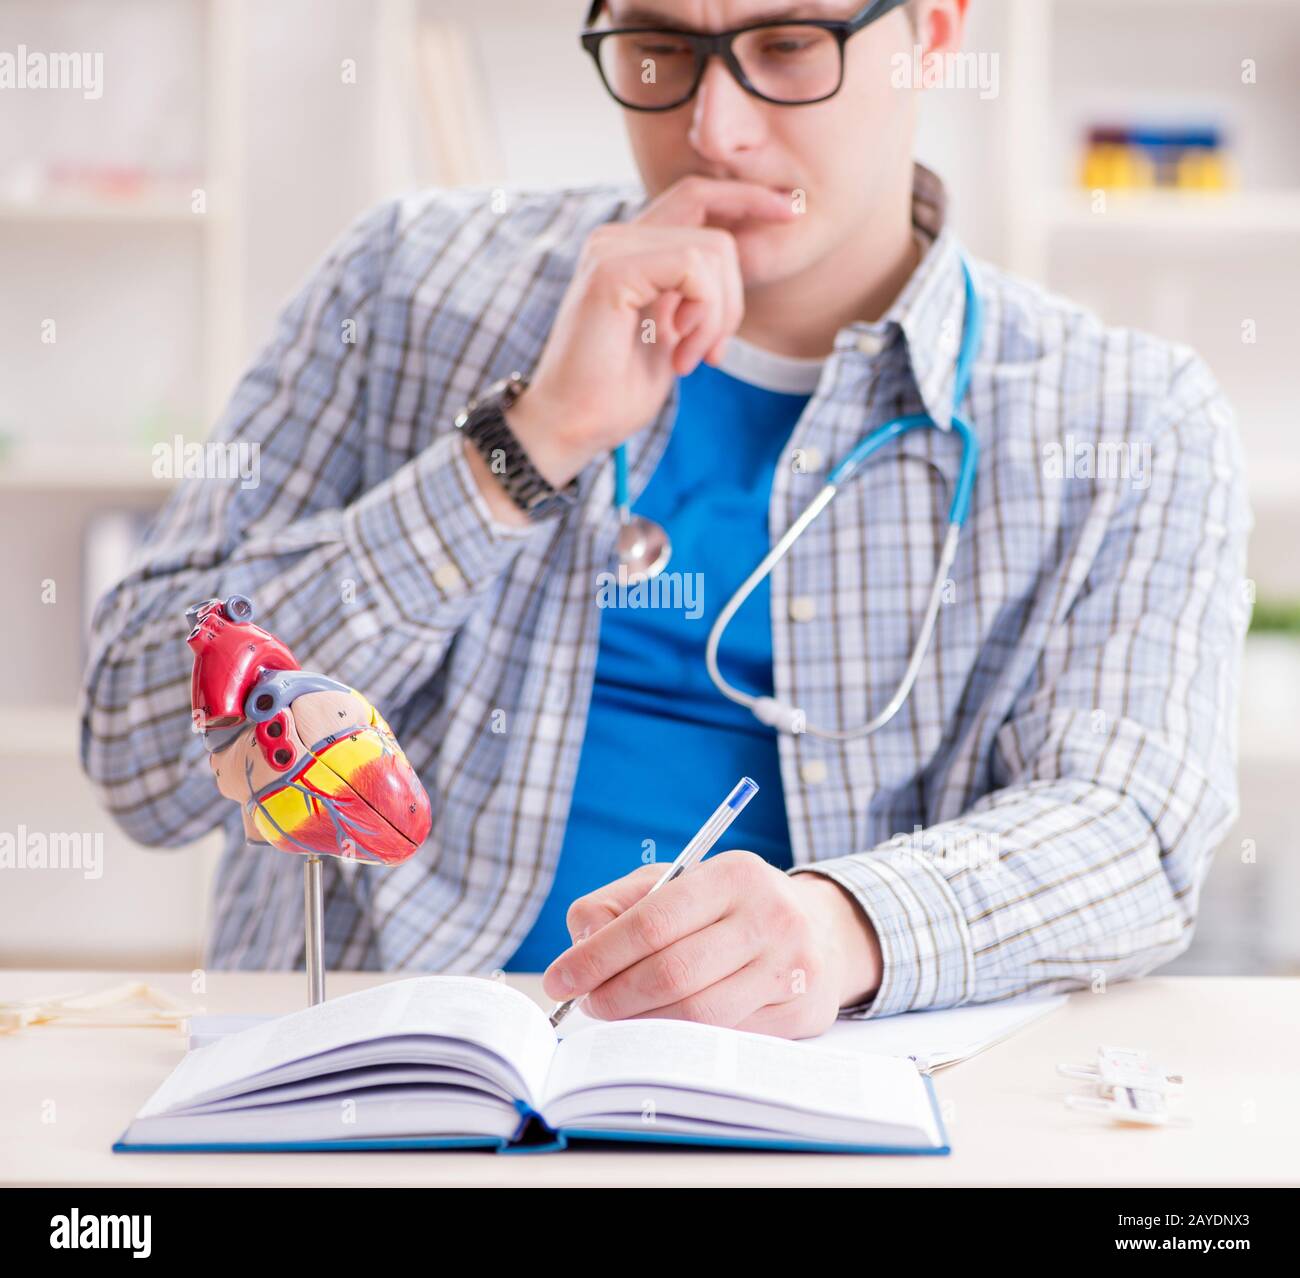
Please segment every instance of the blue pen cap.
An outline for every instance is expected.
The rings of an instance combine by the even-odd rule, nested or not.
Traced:
[[[742,777],[726,801],[726,806],[738,812],[748,803],[759,790],[758,784],[752,779],[748,777]]]

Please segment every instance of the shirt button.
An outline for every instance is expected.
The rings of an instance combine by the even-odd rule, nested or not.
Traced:
[[[804,622],[812,620],[816,614],[816,605],[814,599],[808,596],[797,596],[790,600],[789,611],[790,618],[797,622]]]
[[[824,462],[824,457],[822,451],[815,447],[809,447],[802,450],[803,473],[816,473],[822,469]]]
[[[800,770],[801,779],[808,785],[818,785],[824,783],[827,778],[828,772],[826,763],[819,759],[813,759],[802,764]]]
[[[869,356],[875,356],[883,350],[886,343],[885,335],[868,332],[864,332],[858,337],[857,344],[858,350],[863,354]]]
[[[432,575],[434,583],[438,588],[446,592],[454,591],[463,584],[463,579],[459,571],[454,564],[449,561],[444,561],[435,568]]]

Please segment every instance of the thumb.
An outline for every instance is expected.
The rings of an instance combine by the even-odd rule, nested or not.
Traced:
[[[662,875],[666,867],[661,864],[650,864],[639,868],[635,871],[578,899],[570,906],[566,920],[571,939],[574,944],[591,936],[623,913],[647,894]]]

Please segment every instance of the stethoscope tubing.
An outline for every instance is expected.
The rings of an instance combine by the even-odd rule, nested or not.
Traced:
[[[722,695],[750,710],[762,723],[793,734],[804,732],[825,740],[848,741],[877,731],[895,716],[909,697],[933,638],[944,593],[970,507],[980,450],[972,427],[956,413],[968,390],[971,371],[983,335],[983,308],[964,256],[961,261],[965,284],[965,322],[954,375],[952,430],[962,443],[962,458],[950,501],[947,527],[921,626],[903,674],[885,706],[862,726],[851,729],[828,729],[809,724],[801,711],[774,697],[748,694],[725,680],[719,668],[718,654],[723,633],[743,604],[846,483],[853,479],[871,456],[912,429],[939,428],[936,422],[925,413],[899,417],[871,432],[833,468],[823,486],[725,604],[711,628],[706,644],[705,660],[709,677]],[[628,511],[626,450],[621,444],[615,451],[615,503],[624,521]]]

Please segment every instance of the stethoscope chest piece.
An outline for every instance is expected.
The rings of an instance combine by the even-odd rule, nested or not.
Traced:
[[[617,542],[617,551],[621,574],[631,583],[656,576],[667,566],[671,556],[671,543],[665,530],[656,522],[645,517],[632,515],[625,506],[620,512],[621,522]]]
[[[664,528],[654,520],[631,513],[628,489],[628,467],[625,444],[614,449],[615,505],[620,521],[617,548],[620,576],[630,583],[654,577],[666,567],[671,556],[671,542]]]

